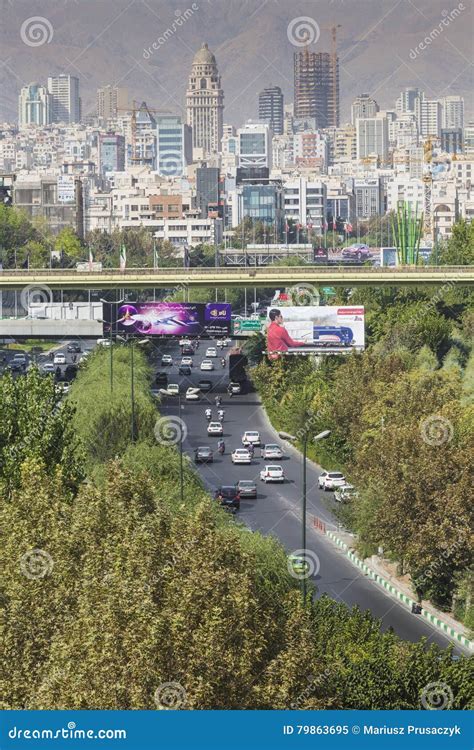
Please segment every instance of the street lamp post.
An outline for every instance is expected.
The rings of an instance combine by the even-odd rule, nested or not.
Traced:
[[[136,440],[137,434],[136,428],[135,409],[134,371],[134,347],[135,345],[133,335],[130,339],[129,336],[123,337],[118,334],[116,338],[122,340],[126,345],[130,340],[131,354],[131,376],[130,380],[131,386],[131,440],[133,444]],[[137,342],[140,346],[148,343],[148,339],[144,339]]]
[[[100,322],[104,322],[109,325],[110,341],[109,347],[110,351],[110,387],[111,393],[113,390],[113,321],[99,321]],[[125,300],[123,299],[113,302],[109,302],[101,298],[100,297],[100,301],[104,304],[114,304],[119,305]]]
[[[307,456],[308,430],[305,428],[303,439],[303,454],[302,475],[303,483],[302,506],[302,556],[306,562],[306,527],[307,505]],[[306,596],[307,592],[306,579],[304,575],[301,580],[302,596],[303,604],[306,604]],[[279,436],[283,439],[294,442],[298,440],[298,436],[283,432],[279,432]],[[330,434],[331,430],[325,430],[314,437],[314,442],[327,438]]]
[[[184,478],[183,455],[183,431],[180,427],[180,437],[179,441],[180,451],[180,495],[181,503],[184,503]],[[181,401],[181,395],[182,394],[178,393],[178,400],[179,418],[181,422],[181,412],[182,408]],[[169,396],[172,395],[168,390],[164,389],[159,389],[160,394]]]

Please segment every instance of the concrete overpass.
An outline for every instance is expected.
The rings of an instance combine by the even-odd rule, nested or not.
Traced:
[[[253,268],[203,267],[186,269],[180,268],[136,269],[105,269],[101,271],[79,272],[74,269],[38,269],[26,270],[20,269],[0,271],[0,290],[40,290],[81,289],[136,289],[155,288],[179,290],[200,287],[288,287],[300,284],[352,287],[359,286],[409,286],[430,285],[441,286],[448,283],[464,285],[474,285],[474,266],[433,266],[376,268],[369,266],[347,267],[297,266],[270,266]]]

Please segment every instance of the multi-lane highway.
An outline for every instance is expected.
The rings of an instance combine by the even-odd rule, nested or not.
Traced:
[[[238,518],[251,529],[276,536],[290,553],[301,548],[301,504],[302,472],[301,457],[294,449],[279,438],[267,420],[258,395],[254,392],[231,397],[227,394],[228,368],[223,369],[220,362],[221,352],[214,360],[215,369],[209,372],[200,370],[200,363],[205,357],[206,348],[216,343],[212,341],[203,341],[194,356],[191,376],[185,378],[177,373],[182,353],[177,342],[161,340],[153,344],[152,359],[155,372],[167,372],[170,383],[179,383],[182,398],[180,415],[177,398],[164,396],[161,410],[163,414],[182,418],[186,426],[184,450],[192,460],[196,446],[209,445],[214,451],[214,463],[197,466],[205,485],[212,493],[218,485],[235,483],[241,479],[254,479],[257,484],[258,499],[242,499]],[[380,620],[382,629],[392,627],[399,637],[416,642],[423,637],[444,647],[450,643],[449,639],[375,584],[350,562],[344,554],[313,526],[313,516],[322,519],[328,524],[336,524],[337,520],[331,512],[332,493],[322,493],[318,488],[319,470],[309,462],[308,467],[308,504],[307,549],[316,555],[319,561],[319,572],[312,578],[319,594],[326,593],[331,597],[350,606],[357,605],[363,610],[367,609]],[[263,443],[279,443],[286,453],[282,461],[269,462],[262,459],[257,448],[251,465],[233,465],[230,454],[234,448],[242,447],[241,438],[246,429],[259,430]],[[217,418],[217,408],[213,401],[217,393],[221,394],[225,411],[224,428],[225,456],[217,454],[217,438],[207,436],[207,422],[204,412],[209,405],[213,411],[213,417]],[[283,484],[265,484],[259,480],[259,474],[265,463],[278,463],[283,466],[286,480]],[[200,402],[189,402],[184,399],[186,388],[197,385],[200,379],[212,380],[214,390],[201,396]],[[58,345],[54,350],[65,352],[67,365],[72,363],[73,354],[67,352],[68,340]],[[171,354],[174,365],[166,367],[161,366],[161,354]],[[81,349],[91,349],[96,341],[82,340]],[[40,356],[39,365],[50,360],[46,354]],[[8,361],[13,357],[14,352],[10,351],[6,354]],[[456,652],[463,652],[462,646],[456,646]]]
[[[279,438],[267,420],[256,392],[229,398],[226,392],[228,381],[227,370],[222,369],[219,357],[214,360],[216,369],[212,372],[200,372],[199,365],[205,355],[206,346],[215,342],[203,342],[194,357],[193,374],[189,377],[178,376],[178,367],[181,357],[179,346],[172,342],[157,345],[154,356],[157,371],[168,371],[169,383],[179,383],[182,395],[180,416],[178,410],[178,400],[174,397],[163,397],[162,413],[181,417],[186,426],[187,434],[183,449],[193,459],[195,447],[208,445],[214,449],[214,463],[197,466],[206,486],[211,490],[222,484],[232,484],[241,479],[254,479],[257,483],[258,499],[242,499],[238,517],[251,529],[276,536],[289,552],[301,549],[301,508],[302,468],[300,456]],[[328,506],[328,499],[333,494],[319,492],[318,485],[319,470],[308,464],[308,507],[307,548],[318,556],[320,564],[319,572],[313,579],[320,594],[325,593],[337,600],[369,610],[380,620],[382,629],[392,627],[399,637],[416,642],[423,637],[444,647],[450,643],[449,639],[376,585],[360,571],[324,536],[313,527],[313,515],[323,519],[328,523],[337,523]],[[246,429],[259,430],[263,443],[279,443],[287,455],[282,461],[269,462],[262,459],[258,447],[251,465],[233,465],[230,454],[234,448],[241,447],[241,437]],[[214,399],[217,392],[223,394],[224,424],[225,456],[217,455],[217,438],[207,436],[207,422],[204,412],[209,404],[213,409],[213,416],[218,417]],[[265,484],[259,480],[259,474],[265,463],[278,463],[284,467],[286,482],[280,485]],[[195,386],[200,378],[212,380],[215,388],[198,402],[188,402],[183,399],[188,386]],[[160,367],[161,353],[172,354],[173,367]]]

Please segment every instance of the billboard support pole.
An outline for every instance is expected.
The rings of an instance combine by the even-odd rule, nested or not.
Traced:
[[[181,503],[184,503],[184,488],[183,465],[183,432],[181,429],[180,440],[180,495]],[[181,421],[181,396],[182,395],[178,394],[178,398],[179,418]]]
[[[135,441],[135,409],[134,386],[134,342],[132,336],[131,343],[131,440],[133,444]]]

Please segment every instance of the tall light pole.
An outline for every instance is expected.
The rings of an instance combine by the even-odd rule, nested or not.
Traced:
[[[130,380],[131,386],[131,440],[133,444],[136,440],[136,436],[135,403],[134,378],[134,348],[135,344],[133,335],[129,339],[129,336],[124,337],[117,335],[116,338],[122,340],[126,345],[130,340],[131,354],[131,376]],[[140,345],[144,345],[148,343],[148,339],[144,339],[137,342]]]
[[[110,341],[109,347],[110,351],[110,391],[113,392],[113,328],[113,321],[106,321],[99,318],[99,322],[105,323],[109,325]],[[123,299],[112,302],[100,298],[100,302],[104,304],[119,305],[125,300]]]
[[[184,503],[184,479],[183,456],[183,431],[180,427],[179,451],[180,449],[180,495],[181,503]],[[182,394],[178,393],[178,399],[179,419],[181,422],[181,412],[182,408],[181,401],[181,395]],[[165,389],[159,389],[159,393],[163,395],[172,396],[172,393]]]
[[[305,429],[303,437],[303,452],[302,475],[303,484],[302,505],[302,557],[306,563],[306,527],[307,505],[307,456],[308,430]],[[278,432],[279,436],[283,439],[296,442],[299,437],[285,432]],[[301,578],[302,590],[303,605],[306,603],[306,594],[307,590],[306,583],[306,575]],[[314,442],[327,438],[330,434],[331,430],[325,430],[314,437]]]

